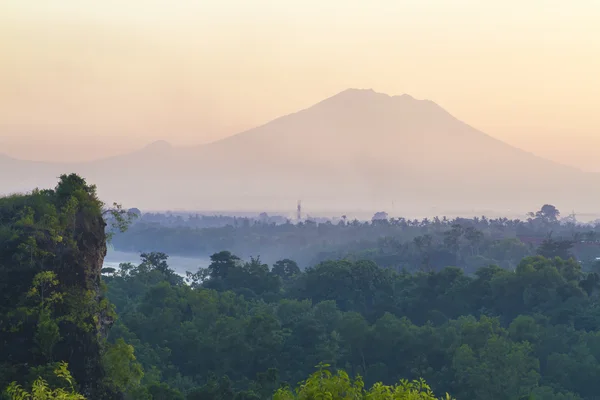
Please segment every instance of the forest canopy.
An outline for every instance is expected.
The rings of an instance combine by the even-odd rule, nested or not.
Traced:
[[[593,231],[581,233],[584,227],[559,222],[557,211],[545,206],[527,220],[409,221],[378,219],[368,223],[316,224],[263,224],[190,230],[191,239],[180,245],[193,250],[197,234],[224,247],[210,254],[210,264],[182,276],[171,269],[168,254],[160,250],[178,241],[146,242],[139,238],[161,236],[164,226],[151,233],[142,215],[116,205],[108,208],[98,198],[94,187],[77,175],[64,175],[54,190],[41,190],[0,199],[0,379],[2,394],[6,399],[45,398],[218,400],[346,398],[379,399],[457,399],[542,400],[593,399],[600,391],[595,377],[600,371],[600,279],[594,264],[581,261],[581,243],[595,243]],[[139,263],[122,263],[114,269],[102,265],[111,231],[115,245],[135,237],[147,246],[141,251]],[[303,242],[293,253],[268,263],[259,256],[266,237],[268,246],[279,243],[281,252]],[[255,236],[246,246],[258,243],[255,256],[236,255],[230,245]],[[307,265],[292,256],[314,245],[324,250]],[[541,239],[533,244],[523,242],[523,232]],[[132,214],[141,218],[126,232]],[[224,234],[211,239],[210,232]]]

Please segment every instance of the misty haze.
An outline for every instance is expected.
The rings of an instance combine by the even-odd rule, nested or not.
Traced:
[[[588,213],[593,211],[600,192],[600,176],[546,160],[508,145],[483,133],[456,119],[432,101],[415,99],[408,95],[390,96],[369,90],[348,89],[305,110],[279,118],[264,125],[206,145],[191,147],[174,147],[165,141],[156,142],[133,153],[86,163],[70,164],[31,162],[4,157],[0,159],[4,193],[25,191],[31,187],[50,187],[61,172],[77,172],[99,185],[101,198],[110,202],[118,200],[146,210],[257,211],[292,211],[299,198],[315,212],[341,213],[386,211],[409,216],[432,216],[436,212],[444,214],[487,211],[516,213],[520,216],[550,198],[558,205]]]
[[[307,400],[311,399],[416,400],[595,400],[600,392],[600,183],[600,114],[596,111],[600,89],[600,5],[592,2],[548,2],[418,0],[369,2],[332,0],[179,1],[5,0],[0,6],[0,325],[0,400]]]

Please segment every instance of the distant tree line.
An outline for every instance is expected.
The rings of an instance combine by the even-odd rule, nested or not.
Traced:
[[[458,266],[471,273],[481,266],[493,264],[512,269],[523,257],[540,254],[550,257],[557,255],[566,258],[572,256],[583,263],[586,269],[595,268],[596,258],[600,256],[600,225],[582,225],[570,220],[560,222],[560,212],[552,205],[544,205],[539,211],[530,213],[527,220],[512,220],[505,218],[490,219],[483,217],[448,219],[444,217],[418,220],[376,218],[369,222],[341,220],[335,224],[329,221],[322,223],[307,221],[296,224],[289,222],[282,224],[255,222],[245,224],[211,228],[199,228],[186,224],[175,227],[141,220],[125,233],[115,235],[113,243],[116,250],[135,252],[161,251],[171,255],[207,257],[211,254],[226,249],[245,258],[260,256],[270,264],[281,258],[293,258],[303,269],[328,259],[370,259],[379,265],[399,271],[438,270],[446,266]],[[541,254],[540,246],[546,244]]]

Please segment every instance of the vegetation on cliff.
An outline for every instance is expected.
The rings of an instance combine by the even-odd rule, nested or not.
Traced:
[[[113,306],[106,300],[100,271],[106,251],[106,225],[102,214],[108,212],[120,216],[120,210],[106,209],[96,194],[96,188],[77,175],[63,175],[54,190],[35,190],[28,194],[0,198],[0,313],[0,387],[6,387],[13,380],[30,387],[39,376],[49,382],[55,381],[54,371],[61,362],[67,362],[75,382],[83,394],[91,398],[106,398],[119,397],[113,377],[107,375],[101,357],[111,350],[104,339],[115,318]]]

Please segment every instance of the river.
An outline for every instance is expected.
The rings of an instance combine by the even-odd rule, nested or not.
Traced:
[[[195,258],[191,257],[169,256],[167,261],[171,269],[172,269],[178,274],[185,277],[186,275],[186,271],[195,272],[200,268],[207,268],[211,261],[209,257],[201,257]],[[140,255],[132,252],[122,252],[109,249],[105,258],[104,261],[103,267],[111,267],[118,270],[120,263],[131,263],[138,266],[141,262]]]

